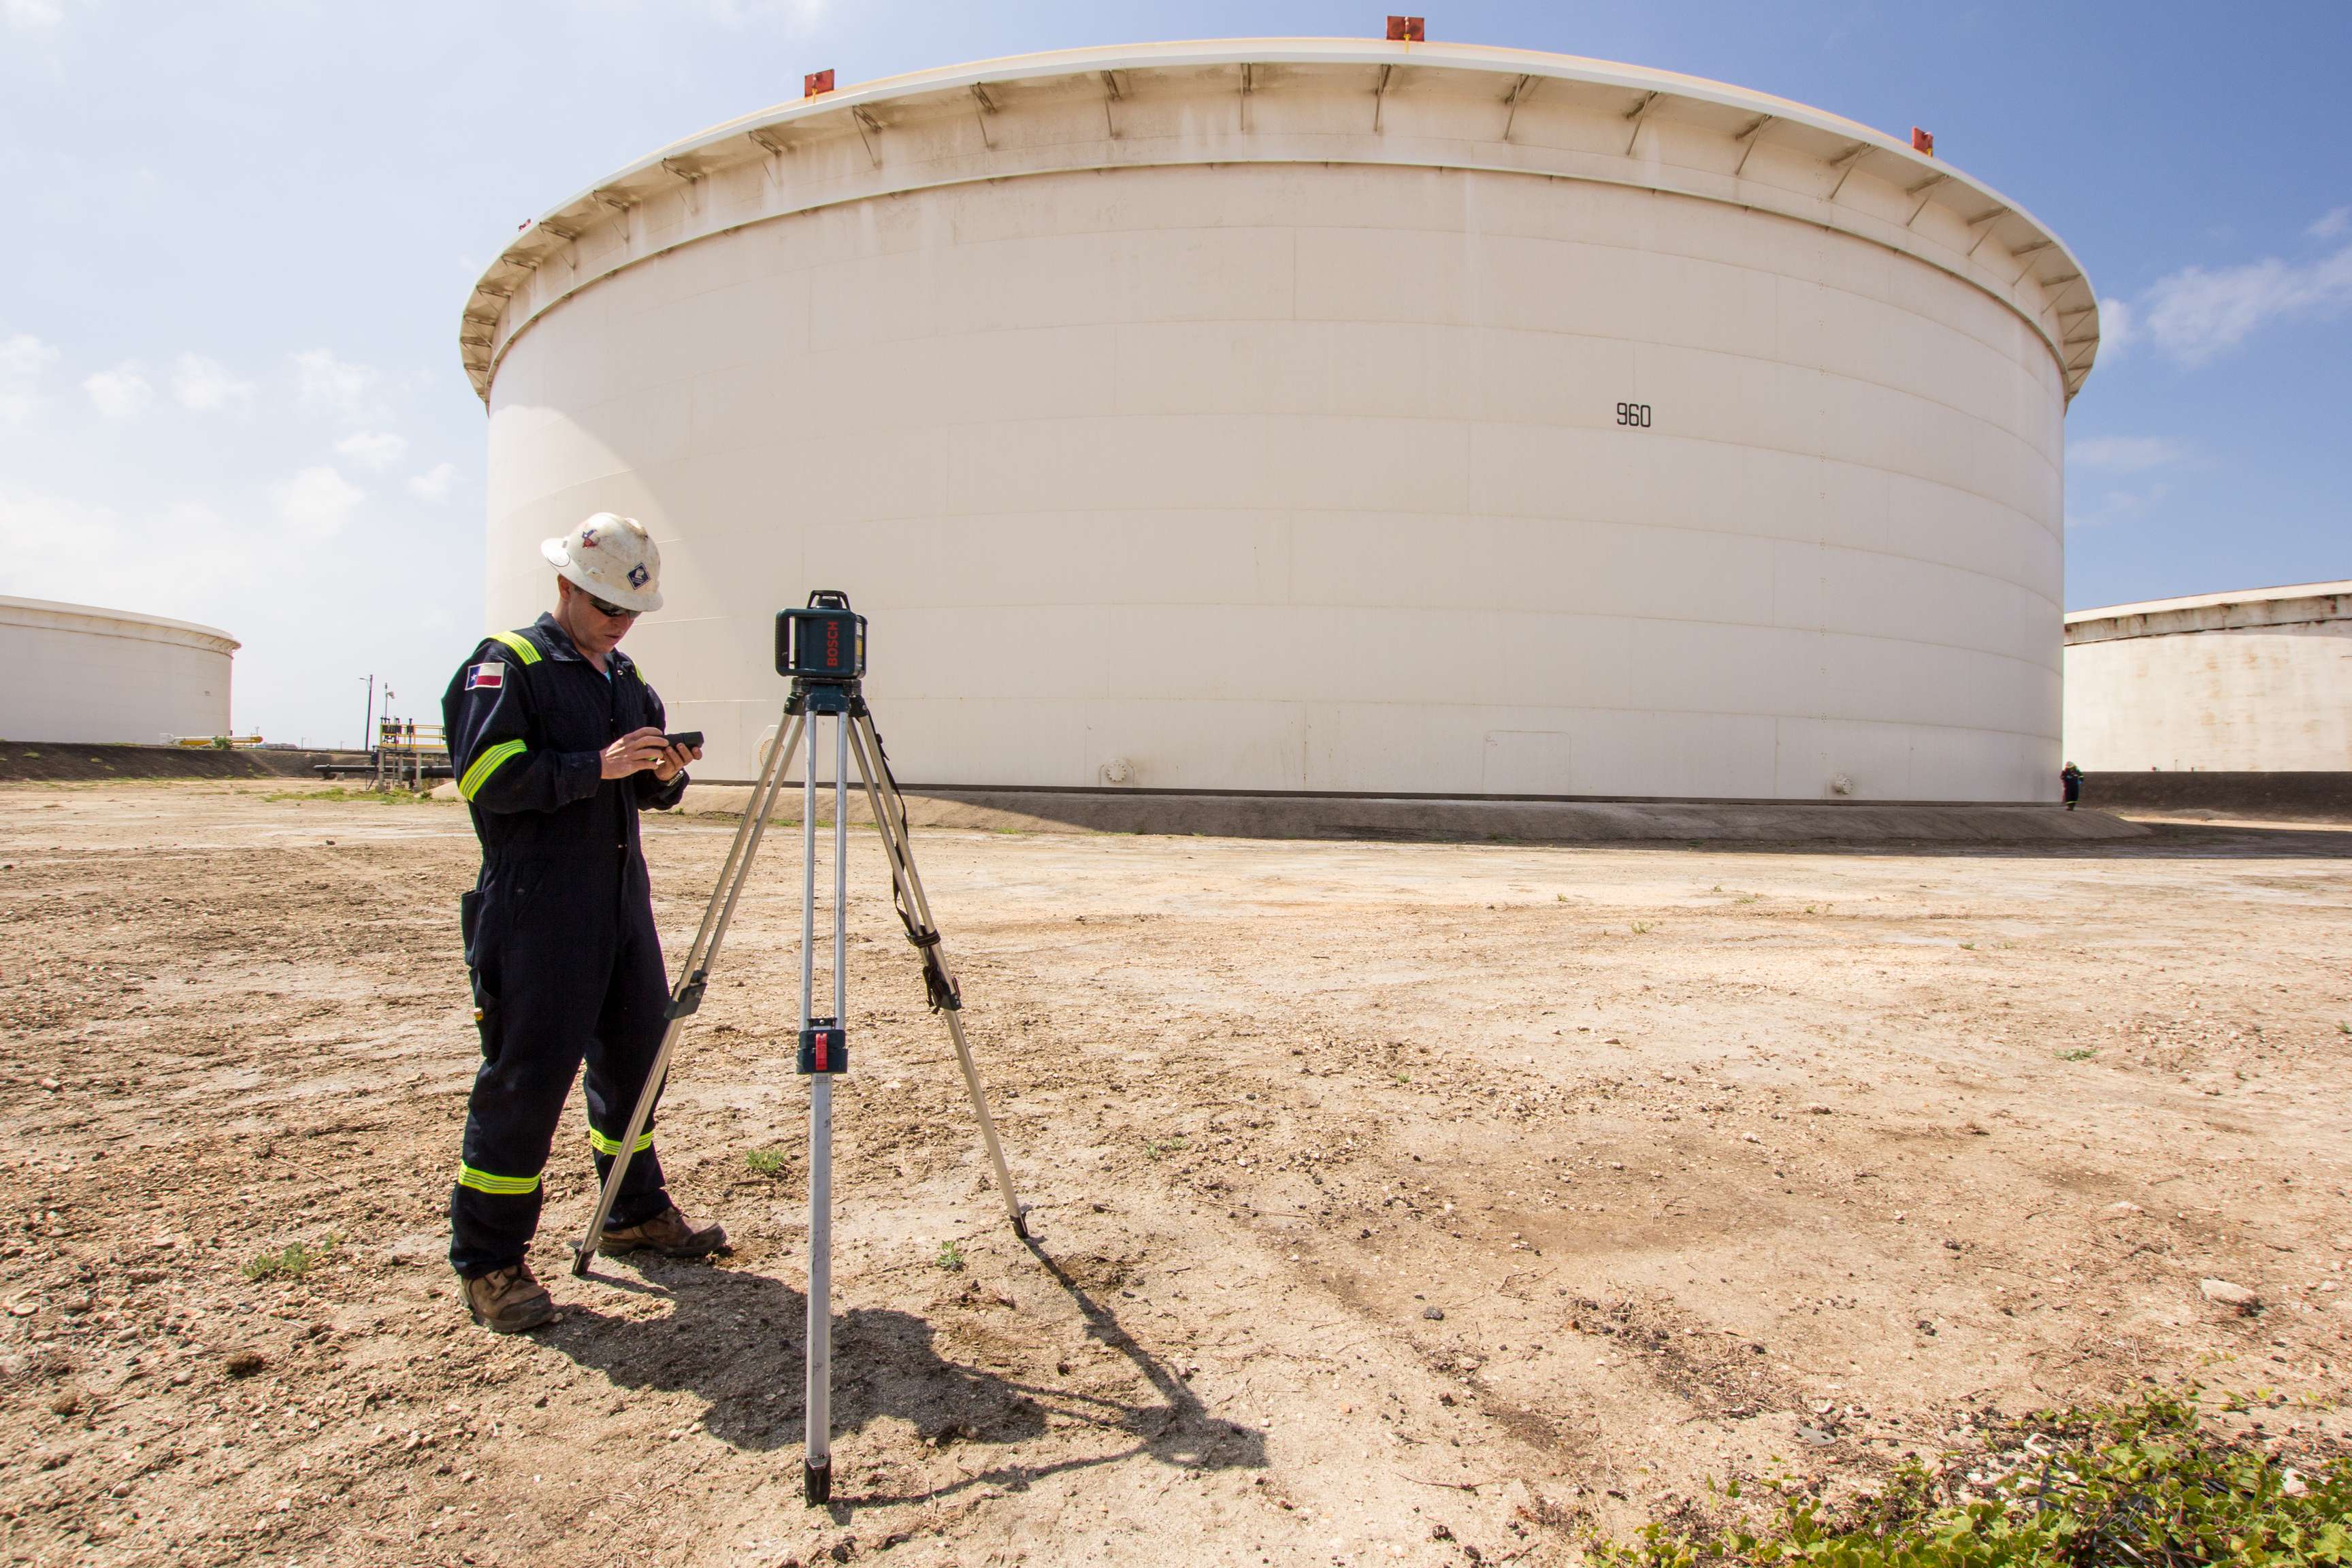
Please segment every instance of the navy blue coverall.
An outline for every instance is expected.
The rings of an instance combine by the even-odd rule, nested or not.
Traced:
[[[628,658],[615,649],[600,674],[550,615],[528,628],[486,637],[449,685],[442,703],[454,770],[484,852],[477,887],[460,897],[461,926],[484,1056],[472,1089],[451,1205],[453,1266],[468,1279],[522,1262],[541,1214],[541,1173],[574,1076],[585,1058],[588,1121],[599,1179],[607,1172],[664,1033],[667,988],[639,839],[638,812],[675,805],[688,785],[684,773],[665,784],[649,771],[610,781],[601,777],[601,752],[611,742],[637,728],[665,726],[664,706]],[[609,1224],[639,1224],[670,1206],[647,1121]]]

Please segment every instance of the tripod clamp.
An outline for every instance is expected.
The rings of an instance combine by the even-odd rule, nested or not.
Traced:
[[[690,976],[681,981],[665,1008],[664,1016],[667,1020],[677,1021],[698,1012],[707,988],[708,969],[697,969]]]
[[[941,937],[938,931],[918,931],[909,930],[908,942],[921,952],[922,970],[929,1009],[934,1012],[961,1010],[960,990],[937,952]]]

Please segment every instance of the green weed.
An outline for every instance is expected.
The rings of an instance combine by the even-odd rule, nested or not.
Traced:
[[[341,1239],[340,1233],[331,1233],[314,1251],[298,1240],[275,1252],[264,1250],[247,1261],[240,1269],[246,1279],[257,1281],[271,1279],[298,1279],[326,1259]]]
[[[2058,1059],[2068,1061],[2080,1061],[2091,1059],[2097,1055],[2095,1048],[2088,1047],[2074,1047],[2056,1053]]]
[[[2079,1564],[2264,1564],[2266,1568],[2352,1563],[2352,1459],[2341,1456],[2294,1465],[2203,1426],[2193,1388],[2112,1407],[2039,1413],[1980,1426],[1972,1443],[1931,1465],[1911,1460],[1888,1477],[1882,1489],[1840,1507],[1825,1504],[1792,1483],[1780,1484],[1775,1517],[1755,1523],[1647,1525],[1635,1544],[1601,1542],[1587,1561],[1614,1568],[1699,1568],[1703,1564],[1809,1564],[1840,1568],[2073,1568]],[[1718,1494],[1737,1500],[1737,1485]]]
[[[1178,1135],[1164,1141],[1146,1140],[1144,1145],[1148,1157],[1156,1160],[1172,1152],[1181,1152],[1188,1147],[1186,1137]]]
[[[960,1271],[966,1267],[966,1261],[958,1244],[952,1239],[941,1242],[934,1262],[937,1267],[947,1271]]]
[[[780,1149],[760,1149],[747,1152],[744,1157],[747,1168],[754,1174],[772,1179],[783,1174],[786,1165],[786,1153]]]

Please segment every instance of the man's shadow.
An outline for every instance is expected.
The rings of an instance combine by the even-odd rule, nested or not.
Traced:
[[[857,1431],[879,1415],[905,1419],[927,1444],[1011,1446],[1042,1436],[1051,1416],[1132,1439],[1110,1452],[1034,1465],[1006,1452],[982,1470],[914,1494],[836,1496],[836,1503],[869,1506],[927,1500],[982,1485],[1019,1489],[1045,1476],[1143,1457],[1188,1469],[1260,1468],[1265,1463],[1264,1433],[1210,1415],[1182,1378],[1156,1359],[1035,1238],[1025,1238],[1031,1252],[1078,1309],[1089,1339],[1129,1361],[1156,1397],[1130,1403],[986,1371],[940,1356],[930,1324],[912,1313],[858,1308],[836,1315],[834,1325],[833,1426],[836,1434]],[[603,1271],[602,1283],[625,1290],[667,1294],[676,1305],[667,1319],[625,1319],[572,1304],[563,1321],[538,1336],[547,1343],[626,1388],[691,1392],[706,1401],[705,1427],[739,1449],[766,1451],[800,1445],[803,1436],[805,1295],[767,1276],[697,1265],[656,1263],[642,1280]]]

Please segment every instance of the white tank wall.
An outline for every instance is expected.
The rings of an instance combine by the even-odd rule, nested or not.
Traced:
[[[207,627],[89,606],[0,597],[0,663],[10,678],[0,689],[0,735],[11,741],[154,743],[168,737],[230,733],[232,653],[239,645],[226,634]]]
[[[1116,759],[1141,788],[1817,798],[2042,800],[2054,794],[2059,724],[2063,375],[2035,323],[1979,286],[1879,243],[1740,205],[1593,181],[1403,165],[1220,163],[1067,173],[911,190],[756,222],[652,255],[544,303],[505,347],[490,393],[489,610],[495,625],[520,624],[549,596],[536,542],[600,508],[640,516],[662,544],[667,605],[629,642],[682,725],[709,731],[717,773],[747,775],[782,692],[768,661],[772,613],[816,587],[842,587],[874,621],[872,695],[903,779],[974,784],[1095,786]],[[1650,404],[1651,430],[1616,427],[1619,401]]]
[[[2065,653],[2065,746],[2070,758],[2086,770],[2352,771],[2352,593],[2327,601],[2327,613],[2286,625],[2228,625],[2230,605],[2154,617],[2162,630],[2074,644]]]

